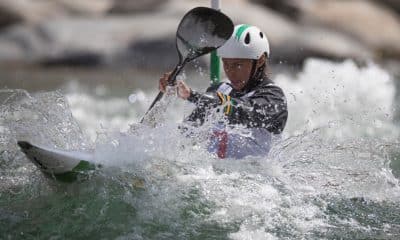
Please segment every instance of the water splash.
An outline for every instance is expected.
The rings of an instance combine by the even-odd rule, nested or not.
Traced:
[[[393,103],[395,92],[395,88],[390,75],[378,66],[371,63],[364,67],[359,67],[353,62],[349,60],[341,63],[334,63],[327,61],[314,59],[310,59],[305,62],[304,70],[295,76],[279,75],[275,79],[278,84],[282,86],[287,96],[290,114],[286,134],[299,133],[321,127],[326,127],[326,136],[332,136],[336,138],[371,136],[396,138],[399,132],[393,123],[394,108]],[[334,125],[331,132],[329,125]]]
[[[225,238],[236,239],[298,239],[379,238],[383,236],[396,239],[400,234],[400,194],[399,183],[390,167],[394,153],[398,152],[397,128],[391,121],[394,89],[388,74],[374,64],[360,68],[351,62],[335,63],[317,60],[308,60],[302,73],[295,76],[279,75],[275,81],[284,88],[288,98],[290,117],[284,139],[275,143],[269,156],[261,158],[248,158],[240,161],[220,160],[205,150],[206,141],[194,141],[182,137],[178,127],[185,106],[172,104],[166,112],[166,121],[154,127],[136,125],[155,93],[146,91],[144,100],[129,104],[125,98],[100,99],[84,93],[67,95],[73,115],[85,130],[92,129],[95,137],[96,159],[106,167],[85,181],[66,186],[41,179],[34,183],[24,182],[26,189],[33,187],[34,191],[19,191],[17,200],[0,195],[0,203],[5,202],[8,207],[1,220],[0,231],[14,237],[11,229],[28,232],[38,231],[41,237],[80,237],[82,232],[94,237],[153,239]],[[12,111],[2,112],[8,126],[16,119],[31,121],[31,112],[39,111],[38,117],[33,118],[34,128],[21,127],[27,136],[41,130],[51,144],[66,148],[79,146],[81,140],[62,136],[75,129],[75,124],[59,92],[28,97],[22,105],[20,100],[3,108],[24,110],[16,115]],[[58,126],[62,121],[70,130],[50,130],[48,126]],[[39,226],[56,226],[61,232],[56,233],[49,228],[38,228],[31,222],[40,222]],[[8,127],[6,140],[13,142],[17,135]],[[45,197],[40,192],[40,186],[53,186],[45,190]],[[65,145],[56,145],[57,141],[66,141]],[[71,223],[71,219],[78,219],[79,224]],[[105,127],[99,129],[99,122],[103,122]],[[53,216],[63,216],[55,222]],[[24,211],[31,212],[26,218]],[[120,133],[121,128],[126,129],[124,133]],[[49,210],[48,205],[55,206]]]

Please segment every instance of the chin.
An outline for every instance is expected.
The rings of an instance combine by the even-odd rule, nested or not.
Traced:
[[[243,89],[244,85],[243,86],[241,81],[234,81],[230,80],[231,84],[231,85],[235,90],[239,90]]]
[[[232,85],[232,86],[235,90],[239,91],[244,87],[240,86],[236,86]]]

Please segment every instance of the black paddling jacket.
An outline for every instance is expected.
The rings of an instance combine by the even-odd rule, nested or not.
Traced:
[[[195,109],[192,113],[186,120],[192,122],[203,124],[206,118],[207,112],[222,105],[224,113],[228,120],[229,124],[240,124],[252,128],[266,128],[270,133],[279,134],[284,130],[288,115],[286,98],[281,88],[274,84],[267,76],[264,75],[257,80],[252,81],[246,86],[244,90],[240,91],[234,90],[229,83],[222,83],[212,87],[208,88],[206,94],[201,94],[192,90],[191,94],[188,100],[196,105]]]

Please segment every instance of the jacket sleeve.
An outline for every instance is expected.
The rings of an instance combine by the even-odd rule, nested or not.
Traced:
[[[207,92],[203,94],[197,92],[193,90],[191,90],[191,94],[187,100],[195,104],[197,106],[196,107],[193,111],[185,120],[186,121],[192,122],[196,124],[197,125],[201,125],[204,123],[207,111],[220,105],[221,103],[214,90],[209,91],[208,89]]]

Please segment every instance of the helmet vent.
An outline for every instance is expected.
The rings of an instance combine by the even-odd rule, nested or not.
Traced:
[[[259,33],[261,38],[263,38],[264,37],[262,32]]]
[[[251,34],[247,33],[245,39],[244,40],[245,44],[249,44],[250,42],[250,35]]]

